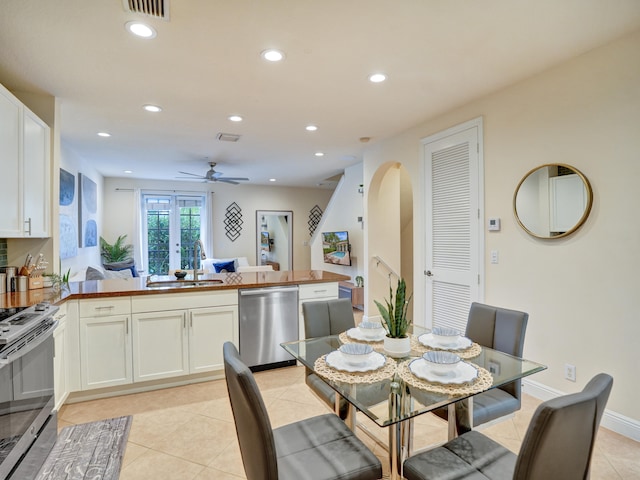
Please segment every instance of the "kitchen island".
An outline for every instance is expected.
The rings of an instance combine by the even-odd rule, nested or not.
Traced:
[[[59,324],[55,332],[55,398],[58,409],[63,403],[145,391],[223,378],[222,344],[229,340],[239,346],[238,290],[282,286],[298,286],[299,337],[304,338],[302,303],[338,298],[338,283],[349,278],[343,275],[315,270],[211,274],[201,275],[197,284],[188,276],[182,285],[173,277],[148,277],[72,282],[59,291],[49,288],[0,295],[1,307],[23,307],[46,301],[61,307],[56,316]]]
[[[11,293],[0,294],[0,308],[5,308],[31,306],[44,301],[59,305],[69,300],[76,299],[163,294],[172,293],[185,293],[189,291],[234,290],[241,288],[259,288],[271,286],[303,285],[318,283],[331,283],[349,280],[348,276],[320,270],[302,270],[298,271],[275,271],[209,274],[200,275],[198,279],[209,280],[218,280],[222,282],[190,287],[171,286],[165,287],[147,287],[148,277],[141,277],[122,279],[94,280],[79,282],[71,282],[62,289],[45,288]],[[167,276],[153,276],[150,278],[170,281],[176,278]],[[192,279],[187,277],[185,283]]]

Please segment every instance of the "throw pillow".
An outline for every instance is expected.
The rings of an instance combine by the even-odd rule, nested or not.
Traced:
[[[85,280],[103,280],[105,279],[105,275],[99,270],[95,268],[91,267],[87,267]]]
[[[235,263],[233,259],[232,261],[221,263],[214,263],[213,265],[215,269],[216,273],[220,273],[235,272]]]
[[[104,278],[107,279],[121,279],[132,278],[133,276],[131,270],[128,268],[125,269],[116,271],[112,271],[106,270],[104,273]]]
[[[108,271],[119,271],[127,269],[130,270],[133,277],[138,277],[138,273],[135,266],[133,258],[132,259],[120,262],[103,263],[103,267]]]

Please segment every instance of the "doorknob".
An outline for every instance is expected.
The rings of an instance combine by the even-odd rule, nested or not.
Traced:
[[[429,270],[425,270],[424,273],[426,276],[431,277],[433,276],[432,272]]]

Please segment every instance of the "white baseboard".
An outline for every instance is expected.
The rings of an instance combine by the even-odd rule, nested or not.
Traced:
[[[601,423],[602,426],[619,434],[634,440],[640,442],[640,422],[612,411],[605,409]],[[528,379],[523,379],[523,392],[536,398],[544,401],[564,395],[567,393],[552,388],[538,382]]]

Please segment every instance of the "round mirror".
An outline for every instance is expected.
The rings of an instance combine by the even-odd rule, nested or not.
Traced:
[[[517,186],[513,201],[515,217],[522,228],[531,235],[538,238],[560,238],[568,235],[577,230],[585,221],[589,214],[592,204],[592,190],[589,182],[585,176],[574,167],[564,164],[547,164],[538,167],[527,173]]]

